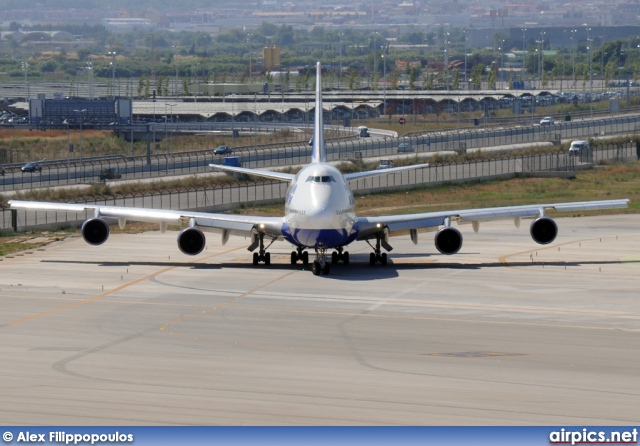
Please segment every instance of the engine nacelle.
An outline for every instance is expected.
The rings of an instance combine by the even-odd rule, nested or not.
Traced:
[[[96,246],[103,244],[108,239],[110,232],[110,228],[107,222],[100,218],[91,218],[84,222],[81,228],[81,233],[85,241],[89,244]]]
[[[463,240],[462,234],[456,228],[450,227],[444,227],[437,231],[434,241],[437,249],[440,253],[448,255],[456,254],[461,248]]]
[[[530,228],[530,233],[533,240],[539,244],[548,244],[554,241],[557,235],[558,231],[557,225],[553,219],[546,217],[539,217],[532,222]]]
[[[179,248],[182,253],[189,255],[197,255],[201,253],[205,247],[206,239],[204,233],[199,229],[195,227],[187,227],[180,232],[177,239]]]

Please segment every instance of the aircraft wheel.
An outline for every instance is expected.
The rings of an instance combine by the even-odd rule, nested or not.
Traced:
[[[264,261],[265,265],[270,265],[270,254],[268,251],[264,256]]]
[[[382,253],[381,256],[381,264],[383,265],[387,265],[387,262],[388,258],[387,253]]]
[[[312,267],[312,271],[315,276],[320,275],[321,271],[321,266],[319,262],[318,261],[314,261]]]
[[[343,255],[343,262],[345,265],[349,265],[349,253],[347,250]]]
[[[338,263],[338,253],[334,251],[331,255],[331,263],[335,265],[336,264]]]
[[[294,265],[296,264],[298,259],[297,258],[297,254],[294,250],[293,252],[292,250],[290,258],[290,262],[293,266]]]
[[[327,275],[329,274],[330,270],[330,264],[326,262],[322,268],[322,274]]]
[[[369,263],[371,267],[372,266],[375,265],[376,261],[376,255],[374,253],[370,253]]]
[[[305,250],[302,254],[302,262],[304,265],[308,265],[309,261],[309,253],[306,251]]]
[[[258,253],[254,252],[253,255],[253,265],[258,265],[259,261],[259,257]]]

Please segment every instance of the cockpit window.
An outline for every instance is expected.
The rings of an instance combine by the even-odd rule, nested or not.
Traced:
[[[331,176],[309,176],[306,181],[307,182],[313,182],[317,183],[321,182],[324,183],[335,182],[335,179]]]

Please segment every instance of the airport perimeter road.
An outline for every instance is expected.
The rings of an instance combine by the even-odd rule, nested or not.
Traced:
[[[532,243],[525,224],[518,230],[509,222],[483,223],[478,234],[462,226],[465,243],[459,255],[447,257],[435,254],[431,235],[422,235],[417,247],[407,238],[392,239],[391,265],[368,267],[369,246],[355,243],[350,249],[353,265],[335,265],[329,276],[317,276],[289,264],[289,246],[285,243],[274,244],[271,267],[251,267],[246,239],[232,238],[223,248],[217,236],[209,235],[208,249],[194,259],[178,253],[174,234],[113,235],[102,247],[92,247],[76,238],[0,261],[1,423],[7,425],[146,425],[150,424],[231,425],[389,425],[488,424],[599,425],[636,424],[640,418],[640,303],[637,278],[640,271],[640,216],[559,218],[560,237],[549,247]]]

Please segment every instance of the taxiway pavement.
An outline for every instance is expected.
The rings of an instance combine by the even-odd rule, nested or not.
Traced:
[[[194,258],[179,253],[173,233],[115,234],[101,247],[93,247],[76,238],[0,260],[0,393],[0,423],[7,425],[384,425],[593,425],[636,424],[640,418],[640,286],[640,215],[557,219],[560,234],[552,246],[538,246],[530,239],[525,222],[519,230],[509,222],[485,223],[475,235],[469,226],[461,228],[466,240],[459,255],[445,256],[436,253],[431,234],[421,234],[417,247],[406,237],[394,238],[390,265],[368,267],[369,246],[361,242],[350,246],[352,265],[333,265],[330,276],[317,276],[289,263],[289,244],[273,244],[271,267],[253,267],[245,239],[233,238],[223,247],[218,236],[208,234],[208,249]]]

